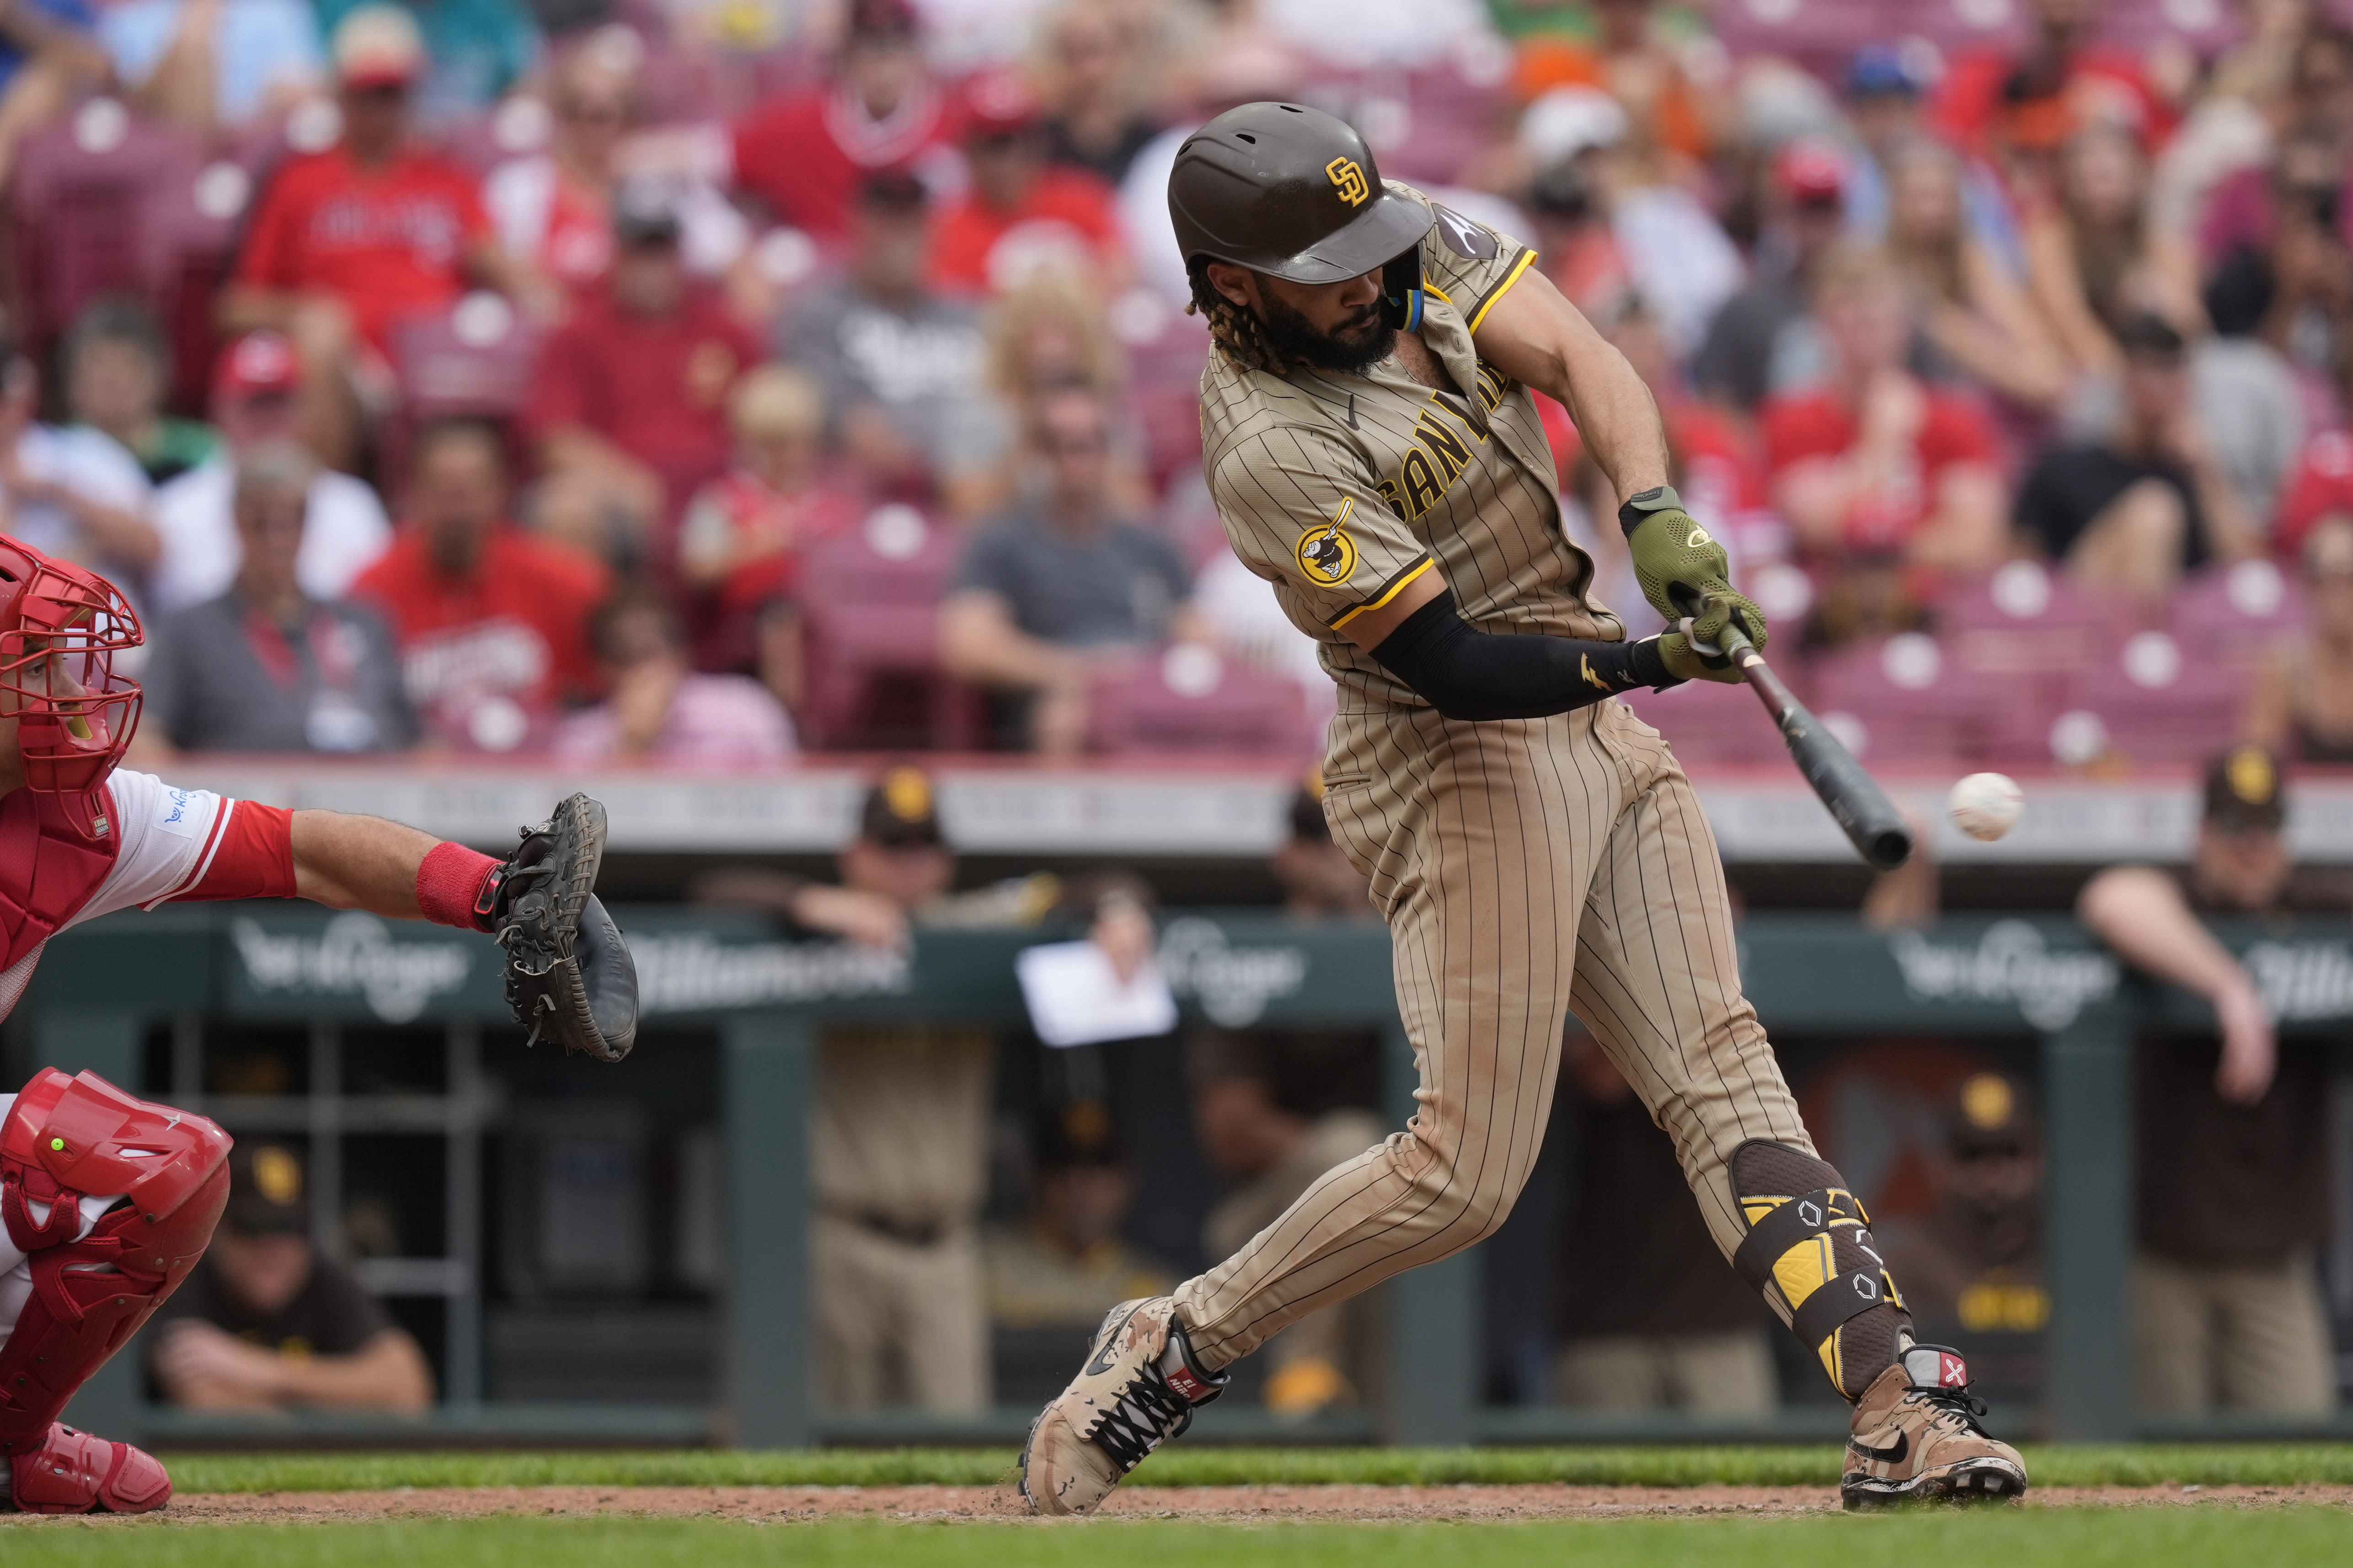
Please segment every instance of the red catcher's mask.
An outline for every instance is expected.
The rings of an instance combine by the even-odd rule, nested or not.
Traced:
[[[144,632],[128,601],[109,581],[78,565],[52,560],[17,541],[0,534],[0,718],[16,718],[27,788],[55,797],[71,825],[87,838],[101,838],[113,829],[103,822],[100,789],[123,753],[138,721],[142,694],[139,683],[111,668],[114,655],[142,646]]]

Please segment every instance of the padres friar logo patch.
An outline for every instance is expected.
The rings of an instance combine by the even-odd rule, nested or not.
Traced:
[[[1330,586],[1345,583],[1353,574],[1356,562],[1356,549],[1343,525],[1354,503],[1352,499],[1345,500],[1339,513],[1329,522],[1307,530],[1298,541],[1294,553],[1302,571],[1313,581]]]
[[[1362,168],[1354,161],[1344,156],[1335,158],[1325,167],[1324,171],[1344,200],[1353,206],[1362,205],[1369,196],[1369,187]]]
[[[1466,259],[1491,260],[1498,254],[1499,245],[1493,232],[1443,205],[1432,204],[1438,235],[1448,248]]]

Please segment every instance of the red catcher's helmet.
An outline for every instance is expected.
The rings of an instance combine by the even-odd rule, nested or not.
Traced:
[[[78,565],[50,559],[18,541],[0,534],[0,718],[16,718],[27,787],[56,797],[72,826],[90,839],[107,837],[100,790],[120,760],[136,726],[142,699],[140,685],[112,668],[114,655],[141,646],[144,633],[129,602],[108,580]]]

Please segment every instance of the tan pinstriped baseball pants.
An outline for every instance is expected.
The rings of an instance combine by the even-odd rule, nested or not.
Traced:
[[[1242,1357],[1294,1320],[1485,1238],[1504,1222],[1536,1157],[1549,1115],[1566,1011],[1573,1008],[1672,1138],[1713,1235],[1728,1258],[1745,1230],[1724,1167],[1741,1142],[1767,1137],[1812,1152],[1795,1104],[1739,982],[1728,901],[1715,842],[1692,788],[1661,737],[1616,701],[1546,720],[1472,723],[1448,721],[1430,710],[1343,712],[1334,722],[1324,803],[1337,842],[1369,881],[1392,929],[1398,1003],[1419,1068],[1419,1108],[1407,1129],[1326,1174],[1233,1257],[1178,1288],[1175,1296],[1197,1352],[1215,1369]],[[1608,1260],[1592,1260],[1596,1287],[1606,1288]]]

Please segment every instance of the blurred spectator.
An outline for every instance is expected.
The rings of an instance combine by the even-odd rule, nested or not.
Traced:
[[[538,65],[543,45],[533,8],[525,0],[398,0],[419,32],[427,67],[417,81],[417,106],[421,119],[435,125],[488,110]],[[332,37],[352,14],[381,4],[383,0],[314,0],[322,26]]]
[[[1594,88],[1609,92],[1625,110],[1630,129],[1628,152],[1653,178],[1692,180],[1717,138],[1715,124],[1725,113],[1689,76],[1680,55],[1654,26],[1652,0],[1599,0],[1591,8],[1597,34],[1589,43],[1550,33],[1536,33],[1519,43],[1515,86],[1526,100],[1562,86]]]
[[[2258,542],[2251,523],[2211,451],[2191,406],[2184,340],[2173,327],[2154,315],[2126,321],[2116,336],[2123,354],[2123,410],[2115,428],[2096,443],[2061,445],[2042,454],[2028,475],[2016,500],[2015,522],[2020,535],[2088,585],[2155,603],[2168,594],[2184,571],[2212,556],[2232,559],[2253,552]]]
[[[667,191],[635,184],[623,189],[613,212],[615,253],[604,285],[582,296],[574,317],[550,338],[540,356],[530,418],[544,471],[534,510],[540,530],[622,566],[669,560],[665,530],[696,487],[724,471],[730,448],[725,413],[727,394],[744,369],[760,359],[759,347],[712,292],[689,277],[681,254],[681,224]]]
[[[1815,273],[1814,308],[1829,351],[1830,379],[1820,391],[1771,398],[1762,410],[1761,421],[1773,500],[1806,552],[1823,560],[1879,559],[1948,574],[1988,569],[2001,558],[2005,545],[2003,495],[1992,436],[1971,403],[1920,381],[1905,367],[1911,330],[1899,272],[1879,253],[1842,247],[1825,257]]]
[[[1930,133],[1922,113],[1922,100],[1935,81],[1924,69],[1920,52],[1900,43],[1873,43],[1856,51],[1846,79],[1848,121],[1865,154],[1852,164],[1844,194],[1850,232],[1860,241],[1875,244],[1885,237],[1890,213],[1888,166],[1895,150]],[[1969,237],[2014,272],[2023,268],[2021,244],[2010,197],[1999,174],[1973,152],[1956,148],[1962,173],[1962,201]]]
[[[2300,554],[2311,619],[2309,629],[2275,645],[2266,655],[2249,694],[2242,731],[2246,739],[2275,752],[2284,752],[2307,763],[2353,763],[2353,512],[2333,509],[2303,532]]]
[[[1289,810],[1290,837],[1268,859],[1269,869],[1284,892],[1282,912],[1293,920],[1369,920],[1375,916],[1368,883],[1335,842],[1324,805],[1324,792],[1321,772],[1317,769],[1293,798]]]
[[[100,12],[98,29],[118,79],[148,111],[204,136],[241,132],[322,90],[328,67],[316,11],[302,0],[111,0]]]
[[[1007,461],[990,508],[1003,506],[1019,475],[1011,470],[1022,455],[1011,433],[1030,428],[1041,397],[1075,384],[1095,390],[1113,416],[1111,487],[1119,505],[1141,515],[1155,500],[1144,460],[1144,437],[1125,411],[1126,366],[1098,296],[1083,279],[1041,268],[996,300],[983,321],[987,343],[987,379],[1001,402],[997,413]],[[976,481],[969,490],[976,500],[982,494]]]
[[[678,565],[681,580],[710,605],[697,639],[698,664],[707,668],[758,672],[789,709],[800,700],[802,665],[798,617],[794,604],[798,554],[813,541],[850,526],[859,517],[854,496],[824,473],[822,444],[825,418],[822,395],[807,375],[783,366],[763,365],[743,375],[729,395],[728,416],[736,458],[730,472],[698,491],[684,513],[680,531]]]
[[[197,466],[162,487],[154,495],[153,521],[162,551],[149,579],[149,600],[159,612],[171,613],[212,599],[227,588],[237,569],[238,545],[231,511],[237,457],[262,443],[295,438],[301,422],[298,396],[300,369],[290,343],[279,332],[260,331],[237,339],[215,362],[209,412],[224,443]],[[349,474],[321,466],[311,479],[297,575],[302,592],[317,601],[343,599],[356,577],[388,549],[393,534],[381,500],[369,484]]]
[[[2024,1089],[2004,1073],[1987,1071],[1966,1078],[1948,1109],[1944,1136],[1927,1162],[1935,1208],[1920,1219],[1875,1225],[1873,1229],[1924,1341],[1957,1346],[1968,1357],[1972,1377],[1994,1397],[2031,1402],[2043,1391],[2040,1334],[2051,1315],[2042,1248],[2042,1170],[2039,1137]]]
[[[447,309],[471,279],[512,294],[538,311],[554,304],[537,276],[505,257],[494,241],[470,175],[410,140],[410,90],[425,67],[423,41],[408,11],[375,3],[351,10],[334,28],[333,49],[344,132],[336,146],[281,164],[259,199],[235,272],[217,306],[223,326],[232,331],[269,329],[286,332],[301,357],[308,436],[314,449],[335,467],[346,467],[356,446],[363,407],[381,409],[396,395],[389,367],[390,332],[402,318]]]
[[[982,1237],[989,1315],[998,1325],[1014,1329],[1063,1327],[1084,1333],[1093,1331],[1108,1309],[1121,1300],[1166,1293],[1175,1283],[1176,1272],[1140,1254],[1120,1233],[1134,1191],[1133,1175],[1109,1110],[1096,1100],[1081,1100],[1047,1109],[1033,1136],[1030,1153],[1031,1202],[1023,1224],[988,1226]]]
[[[757,681],[743,675],[699,673],[691,667],[684,624],[670,603],[649,588],[627,588],[598,608],[590,624],[590,639],[610,694],[603,703],[566,719],[555,735],[552,753],[561,761],[578,763],[641,759],[689,764],[745,765],[785,761],[796,751],[791,723],[775,697]]]
[[[87,0],[10,0],[0,7],[0,184],[13,170],[15,154],[24,135],[62,116],[77,91],[103,84],[110,70],[105,53],[94,35],[97,8]]]
[[[820,1037],[810,1165],[816,1207],[813,1243],[818,1398],[836,1408],[907,1404],[932,1410],[973,1412],[987,1405],[989,1376],[978,1218],[985,1196],[995,1039],[987,1028],[915,1024],[828,1027]],[[804,931],[892,952],[906,952],[916,929],[928,925],[993,928],[1030,926],[1060,908],[1092,910],[1091,933],[1125,973],[1150,955],[1154,934],[1140,883],[1098,877],[1070,889],[1043,874],[955,895],[956,862],[942,834],[932,782],[919,768],[891,768],[864,797],[856,835],[838,858],[839,887],[766,870],[732,868],[706,874],[691,889],[696,903],[766,910]]]
[[[229,1156],[230,1195],[211,1243],[194,1270],[158,1311],[149,1332],[151,1367],[167,1402],[186,1408],[216,1410],[329,1409],[414,1412],[434,1402],[432,1374],[417,1344],[342,1264],[313,1245],[302,1157],[283,1143],[240,1142]]]
[[[2206,324],[2195,258],[2188,247],[2156,225],[2150,216],[2148,164],[2138,138],[2129,130],[2105,121],[2078,132],[2065,143],[2058,203],[2031,214],[2025,235],[2030,283],[2051,332],[2073,370],[2113,375],[2121,369],[2124,351],[2116,336],[2130,319],[2154,314],[2188,336]]]
[[[2221,1036],[2192,1034],[2145,1037],[2137,1046],[2138,1238],[2133,1328],[2140,1406],[2147,1412],[2199,1412],[2220,1405],[2318,1415],[2335,1406],[2337,1383],[2327,1310],[2315,1273],[2314,1253],[2329,1240],[2329,1055],[2318,1040],[2279,1050],[2270,1003],[2249,973],[2206,929],[2209,918],[2262,916],[2276,932],[2301,911],[2343,919],[2352,900],[2340,880],[2297,876],[2284,839],[2284,786],[2275,756],[2244,745],[2220,756],[2209,772],[2195,856],[2186,874],[2127,866],[2102,871],[2083,889],[2077,913],[2097,936],[2137,969],[2200,997],[2213,1006]]]
[[[756,110],[735,127],[732,138],[734,180],[739,190],[763,203],[776,220],[798,228],[828,245],[852,237],[852,211],[862,189],[875,173],[917,169],[932,174],[944,161],[952,161],[942,97],[927,75],[919,40],[917,15],[908,0],[850,0],[846,37],[831,79]]]
[[[356,581],[353,595],[381,607],[395,628],[408,695],[431,736],[465,748],[504,752],[547,735],[561,703],[594,691],[599,678],[587,643],[588,616],[609,591],[609,573],[595,559],[530,535],[507,518],[509,489],[501,442],[495,431],[475,422],[451,421],[425,427],[416,437],[407,517],[388,552]]]
[[[2325,20],[2312,25],[2295,47],[2285,100],[2271,106],[2278,135],[2267,125],[2260,156],[2216,184],[2197,216],[2196,240],[2200,268],[2211,275],[2236,252],[2261,254],[2270,250],[2284,197],[2288,206],[2316,203],[2319,184],[2327,178],[2331,155],[2353,150],[2353,35]],[[2341,198],[2331,206],[2340,223],[2352,216]],[[2340,198],[2349,171],[2337,163]],[[2288,164],[2299,164],[2291,177]],[[2290,148],[2306,150],[2292,156]]]
[[[560,57],[551,75],[549,92],[554,124],[548,150],[501,163],[484,180],[482,201],[505,252],[568,287],[582,288],[602,277],[613,257],[612,200],[617,184],[616,154],[637,110],[637,67],[644,49],[633,33],[602,29]]]
[[[275,440],[248,448],[237,458],[233,503],[239,553],[236,578],[227,594],[165,618],[155,631],[142,675],[150,726],[174,748],[201,751],[359,752],[406,749],[418,738],[390,631],[375,610],[355,604],[322,602],[304,592],[298,569],[317,463],[303,447]]]
[[[1930,139],[1915,138],[1898,143],[1884,155],[1889,203],[1884,249],[1905,277],[1931,375],[1988,388],[2028,410],[2046,411],[2056,405],[2066,385],[2066,367],[2048,344],[2049,330],[2036,314],[2032,301],[1989,249],[1970,234],[1965,215],[1960,164],[1952,152]]]
[[[115,578],[137,597],[160,550],[157,534],[151,521],[152,489],[136,459],[113,437],[90,426],[55,426],[38,420],[40,375],[0,330],[0,512],[6,532],[45,552],[85,563]]]
[[[1839,146],[1823,139],[1801,136],[1786,145],[1775,158],[1765,224],[1748,280],[1716,313],[1692,363],[1692,381],[1700,394],[1743,413],[1753,412],[1769,393],[1799,388],[1820,378],[1822,350],[1811,318],[1810,293],[1814,268],[1840,236],[1845,222],[1842,199],[1852,163]]]
[[[1044,58],[1039,69],[1049,156],[1057,163],[1085,170],[1114,186],[1124,180],[1137,154],[1160,131],[1155,110],[1155,72],[1165,77],[1170,62],[1149,57],[1139,45],[1138,29],[1147,25],[1142,16],[1112,0],[1070,0],[1040,24]]]
[[[1556,1396],[1566,1405],[1619,1410],[1679,1408],[1723,1415],[1767,1414],[1778,1398],[1766,1321],[1752,1293],[1725,1263],[1691,1200],[1672,1145],[1595,1039],[1572,1017],[1564,1037],[1564,1079],[1575,1121],[1573,1195],[1559,1251],[1562,1282]]]
[[[2233,245],[2211,266],[2205,290],[2206,308],[2217,321],[2253,321],[2253,331],[2321,385],[2343,386],[2353,373],[2353,252],[2348,249],[2344,193],[2346,151],[2330,140],[2299,134],[2282,144],[2272,170],[2273,208],[2258,235]]]
[[[1553,205],[1607,222],[1608,249],[1594,232],[1581,257],[1554,257],[1548,264],[1552,278],[1579,308],[1598,308],[1617,285],[1617,278],[1638,280],[1679,359],[1696,350],[1709,323],[1745,280],[1741,257],[1711,212],[1684,187],[1656,179],[1626,148],[1629,118],[1615,100],[1594,88],[1555,87],[1529,106],[1520,121],[1517,148],[1536,173],[1539,205],[1546,181],[1567,181]]]
[[[1122,657],[1167,639],[1192,640],[1205,635],[1189,604],[1190,574],[1176,550],[1161,536],[1122,520],[1110,509],[1108,415],[1098,394],[1073,386],[1048,395],[1038,406],[1032,437],[1050,476],[1042,504],[1019,509],[975,536],[941,605],[942,664],[957,678],[1029,700],[1025,727],[1030,745],[1042,752],[1065,755],[1082,748],[1091,681]]]
[[[2106,0],[2033,0],[2031,34],[2019,46],[1990,45],[1953,58],[1939,89],[1933,116],[1938,128],[1966,147],[2000,147],[2014,154],[2021,149],[2054,149],[2074,127],[2103,121],[2126,126],[2154,143],[2171,129],[2173,111],[2145,72],[2142,59],[2100,40],[2098,25]]]
[[[1049,162],[1041,107],[1027,85],[1009,70],[987,73],[965,86],[962,111],[964,148],[971,174],[970,190],[941,216],[933,234],[932,281],[945,293],[999,293],[1043,269],[1090,280],[1099,292],[1113,292],[1126,276],[1121,232],[1110,187],[1090,171]]]
[[[779,341],[777,357],[808,373],[820,387],[840,448],[878,489],[922,497],[936,479],[954,508],[960,485],[969,489],[976,476],[992,476],[1006,446],[999,417],[983,395],[986,342],[976,309],[933,292],[924,278],[932,232],[924,187],[913,176],[902,173],[874,175],[862,187],[854,213],[855,241],[846,273],[839,281],[810,292],[789,315]]]
[[[206,459],[218,445],[218,434],[206,425],[164,413],[163,401],[170,381],[169,352],[160,324],[145,304],[132,300],[100,300],[82,309],[61,346],[68,405],[74,423],[104,431],[132,455],[152,484],[161,485]]]
[[[1362,1038],[1250,1035],[1208,1029],[1191,1043],[1187,1058],[1195,1137],[1208,1163],[1229,1185],[1203,1219],[1202,1247],[1208,1257],[1230,1257],[1331,1169],[1365,1153],[1391,1131],[1370,1109],[1330,1105],[1335,1051],[1365,1052]],[[1360,1297],[1290,1326],[1269,1345],[1265,1405],[1279,1415],[1295,1417],[1370,1397],[1377,1392],[1382,1347],[1376,1298]]]

